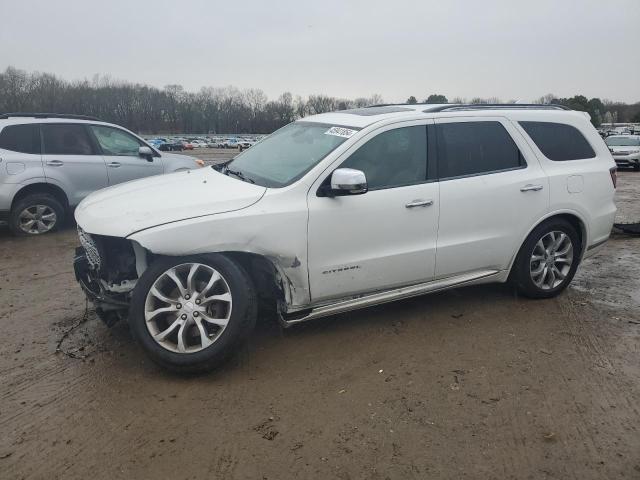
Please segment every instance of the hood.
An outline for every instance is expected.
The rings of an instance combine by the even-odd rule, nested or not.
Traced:
[[[75,212],[75,218],[79,226],[88,233],[120,237],[125,237],[135,232],[166,223],[202,216],[228,212],[245,208],[257,202],[264,195],[266,188],[248,183],[222,174],[209,167],[156,176],[124,183],[92,193],[81,202]]]

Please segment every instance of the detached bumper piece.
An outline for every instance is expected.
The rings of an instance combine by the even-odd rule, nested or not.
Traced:
[[[96,307],[96,313],[107,326],[111,327],[120,319],[126,318],[129,306],[128,302],[116,297],[111,293],[106,291],[102,286],[96,270],[92,269],[87,257],[86,253],[83,247],[76,247],[73,265],[76,279],[87,297]]]

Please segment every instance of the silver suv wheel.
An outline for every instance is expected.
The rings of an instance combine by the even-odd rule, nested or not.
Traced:
[[[561,285],[569,273],[573,260],[573,245],[569,236],[563,232],[557,231],[551,231],[542,236],[535,245],[531,254],[530,261],[530,275],[532,280],[535,285],[543,290],[551,290]]]
[[[26,207],[18,215],[19,228],[25,233],[30,235],[47,233],[55,227],[57,220],[56,212],[50,207],[46,205],[37,204]]]
[[[228,324],[232,309],[232,296],[228,283],[218,271],[209,265],[198,263],[184,263],[170,268],[157,278],[146,295],[144,314],[146,326],[154,341],[167,350],[177,353],[193,353],[201,351],[216,342]]]

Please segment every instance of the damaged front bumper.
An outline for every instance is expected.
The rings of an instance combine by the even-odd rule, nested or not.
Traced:
[[[88,260],[86,252],[83,247],[76,247],[73,265],[76,279],[89,300],[95,305],[97,315],[109,326],[126,317],[128,313],[129,304],[127,296],[122,294],[110,292],[104,288],[96,270],[92,268]]]

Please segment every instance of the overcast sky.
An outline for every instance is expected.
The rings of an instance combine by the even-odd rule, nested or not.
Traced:
[[[96,73],[157,86],[178,83],[192,91],[204,86],[227,86],[261,88],[272,98],[285,91],[303,95],[320,93],[349,98],[380,93],[386,101],[403,101],[411,94],[421,99],[433,92],[452,96],[531,100],[551,92],[562,97],[579,94],[629,102],[640,101],[640,0],[363,0],[221,1],[191,0],[173,1],[151,0],[0,0],[0,70],[10,65],[24,70],[50,72],[67,79],[91,78]]]

